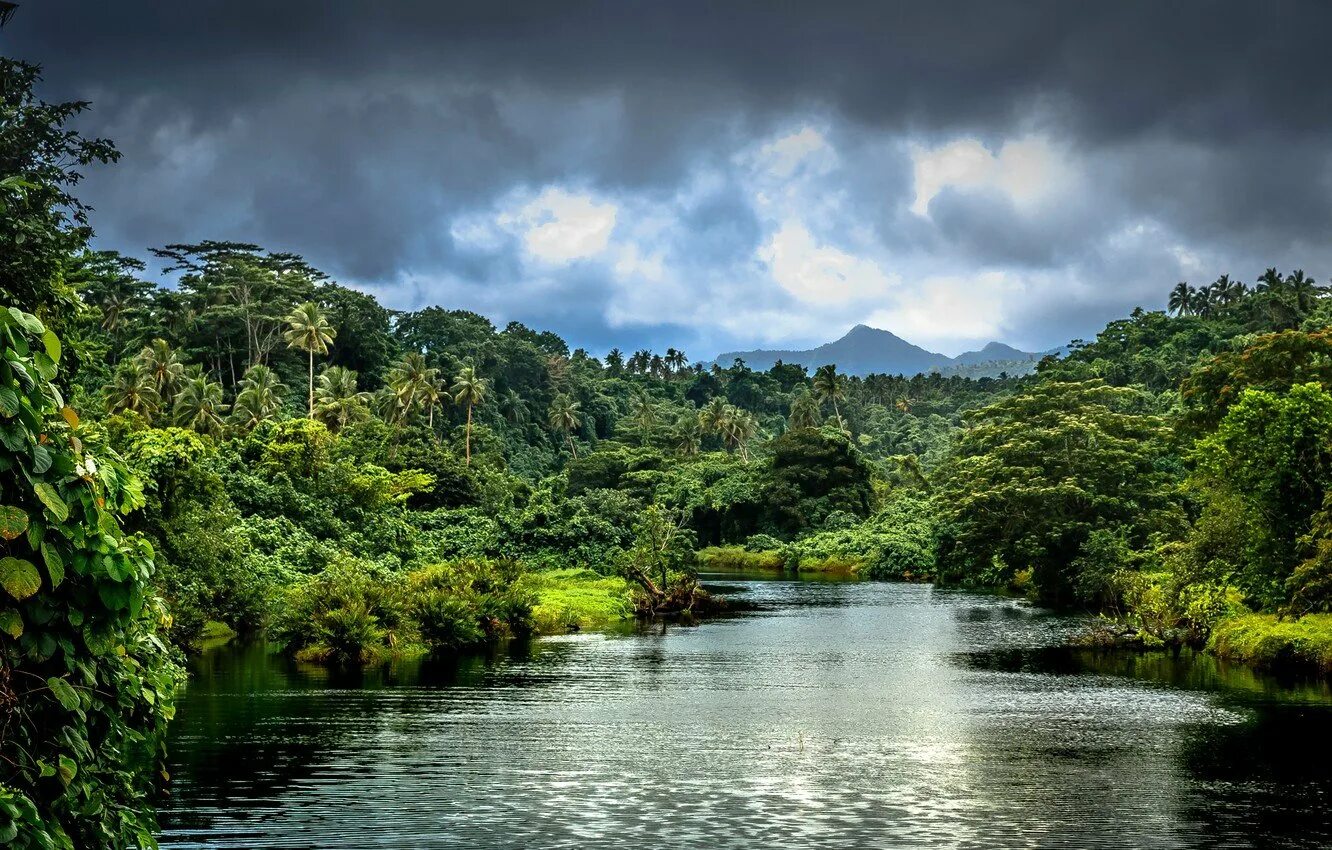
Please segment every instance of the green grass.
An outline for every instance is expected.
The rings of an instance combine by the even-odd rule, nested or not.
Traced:
[[[831,555],[823,557],[808,557],[799,559],[798,573],[813,573],[835,575],[853,575],[859,573],[865,561],[864,557],[856,556]]]
[[[721,546],[702,549],[697,554],[698,567],[703,571],[780,572],[785,569],[784,559],[778,551],[750,551],[738,546]]]
[[[1219,657],[1260,667],[1295,667],[1312,668],[1324,673],[1332,673],[1332,614],[1312,614],[1296,620],[1278,620],[1274,614],[1246,614],[1222,620],[1213,630],[1207,647]]]
[[[603,576],[590,569],[571,568],[532,573],[521,579],[536,592],[538,601],[533,610],[533,619],[538,632],[547,634],[564,633],[573,625],[584,631],[607,628],[632,617],[634,612],[631,585],[619,576]]]

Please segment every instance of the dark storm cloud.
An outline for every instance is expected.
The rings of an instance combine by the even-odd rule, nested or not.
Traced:
[[[533,267],[513,233],[491,252],[460,242],[452,227],[463,215],[503,214],[505,200],[564,184],[621,204],[616,233],[630,225],[630,215],[714,172],[721,187],[679,208],[665,263],[695,263],[680,274],[741,287],[733,297],[785,302],[785,294],[741,281],[777,223],[762,221],[736,156],[807,121],[822,127],[841,158],[824,191],[848,218],[810,226],[828,238],[861,223],[877,232],[884,267],[909,287],[935,265],[1079,275],[1088,309],[1069,319],[1068,304],[1028,287],[1030,299],[1003,326],[1029,344],[1050,344],[1163,292],[1177,275],[1253,274],[1267,264],[1306,265],[1322,278],[1332,266],[1332,76],[1326,69],[1332,5],[1317,3],[1088,3],[496,2],[68,3],[28,0],[0,37],[5,53],[44,63],[50,98],[88,97],[97,104],[84,126],[116,139],[126,159],[85,184],[103,244],[140,254],[148,245],[202,238],[239,238],[304,253],[319,266],[384,293],[397,306],[455,302],[563,331],[579,342],[633,344],[679,331],[720,348],[747,341],[744,329],[629,321],[616,328],[599,307],[618,298],[605,263]],[[1020,209],[992,187],[944,187],[926,219],[908,212],[914,193],[908,141],[929,146],[967,135],[996,150],[1010,139],[1035,134],[1058,146],[1082,174],[1084,195],[1039,209]],[[1152,225],[1148,240],[1123,237],[1145,221]]]

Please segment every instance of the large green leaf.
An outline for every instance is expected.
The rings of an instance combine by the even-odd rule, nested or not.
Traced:
[[[65,578],[65,566],[59,553],[51,544],[47,543],[41,546],[43,556],[53,589],[59,586]]]
[[[63,522],[68,518],[69,508],[52,485],[46,482],[39,482],[34,485],[37,496],[51,513],[58,521]]]
[[[58,758],[58,772],[63,783],[67,786],[75,777],[77,773],[77,763],[72,759],[62,754]]]
[[[76,690],[63,678],[52,677],[47,679],[47,684],[63,707],[70,711],[78,710],[80,703],[79,697]]]
[[[36,335],[41,335],[45,334],[45,328],[41,322],[34,316],[24,312],[14,307],[9,307],[8,311],[11,317],[13,317],[17,324],[30,333]]]
[[[16,640],[23,635],[24,627],[23,621],[19,612],[12,608],[7,608],[0,611],[0,630]]]
[[[41,586],[41,577],[35,566],[28,561],[13,557],[6,557],[0,560],[0,586],[14,598],[20,600],[28,598],[37,592]]]
[[[48,329],[42,336],[44,346],[48,355],[53,361],[57,362],[61,359],[62,349],[60,339],[55,333]]]
[[[24,534],[29,524],[29,516],[24,510],[15,506],[6,505],[0,507],[0,537],[7,541],[12,541]]]

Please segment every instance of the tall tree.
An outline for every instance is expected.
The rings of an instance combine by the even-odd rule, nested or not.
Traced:
[[[276,374],[268,367],[262,364],[255,364],[246,371],[239,385],[240,389],[232,406],[231,421],[244,429],[248,430],[263,422],[273,419],[281,409],[286,386],[280,382]]]
[[[846,399],[846,380],[845,376],[837,372],[835,364],[827,364],[817,369],[812,382],[815,394],[821,403],[829,403],[833,405],[835,415],[840,418],[840,411],[838,403]]]
[[[183,386],[176,396],[173,408],[173,418],[176,425],[216,437],[221,435],[224,427],[224,415],[229,407],[223,403],[223,389],[220,383],[211,380],[201,372],[185,379]]]
[[[283,336],[289,347],[295,348],[308,352],[308,417],[313,419],[315,414],[314,391],[314,358],[315,352],[325,356],[337,332],[330,325],[320,306],[311,300],[301,304],[284,318],[287,326]]]
[[[581,427],[582,421],[581,406],[579,402],[564,394],[557,396],[551,405],[548,415],[548,424],[552,429],[565,435],[573,458],[577,459],[577,453],[575,445],[572,439],[572,434]]]
[[[336,433],[348,425],[367,417],[371,396],[369,392],[358,390],[358,376],[355,371],[339,366],[328,366],[319,376],[316,391],[315,415]]]
[[[477,376],[473,367],[467,366],[460,370],[451,389],[455,403],[466,406],[465,464],[470,466],[470,447],[473,413],[473,409],[484,402],[488,389],[488,381]]]

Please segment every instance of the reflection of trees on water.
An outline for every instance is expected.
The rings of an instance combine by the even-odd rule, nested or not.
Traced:
[[[300,663],[271,652],[266,646],[220,647],[192,660],[192,676],[180,700],[169,753],[170,771],[174,778],[160,817],[165,830],[206,829],[211,811],[222,810],[229,819],[255,809],[255,819],[262,819],[264,808],[276,805],[284,791],[316,774],[351,738],[362,737],[374,723],[390,724],[427,712],[447,720],[447,713],[459,704],[438,698],[440,689],[488,686],[534,689],[551,680],[542,673],[557,664],[570,647],[515,640],[480,654],[395,662],[368,669],[338,669]]]

